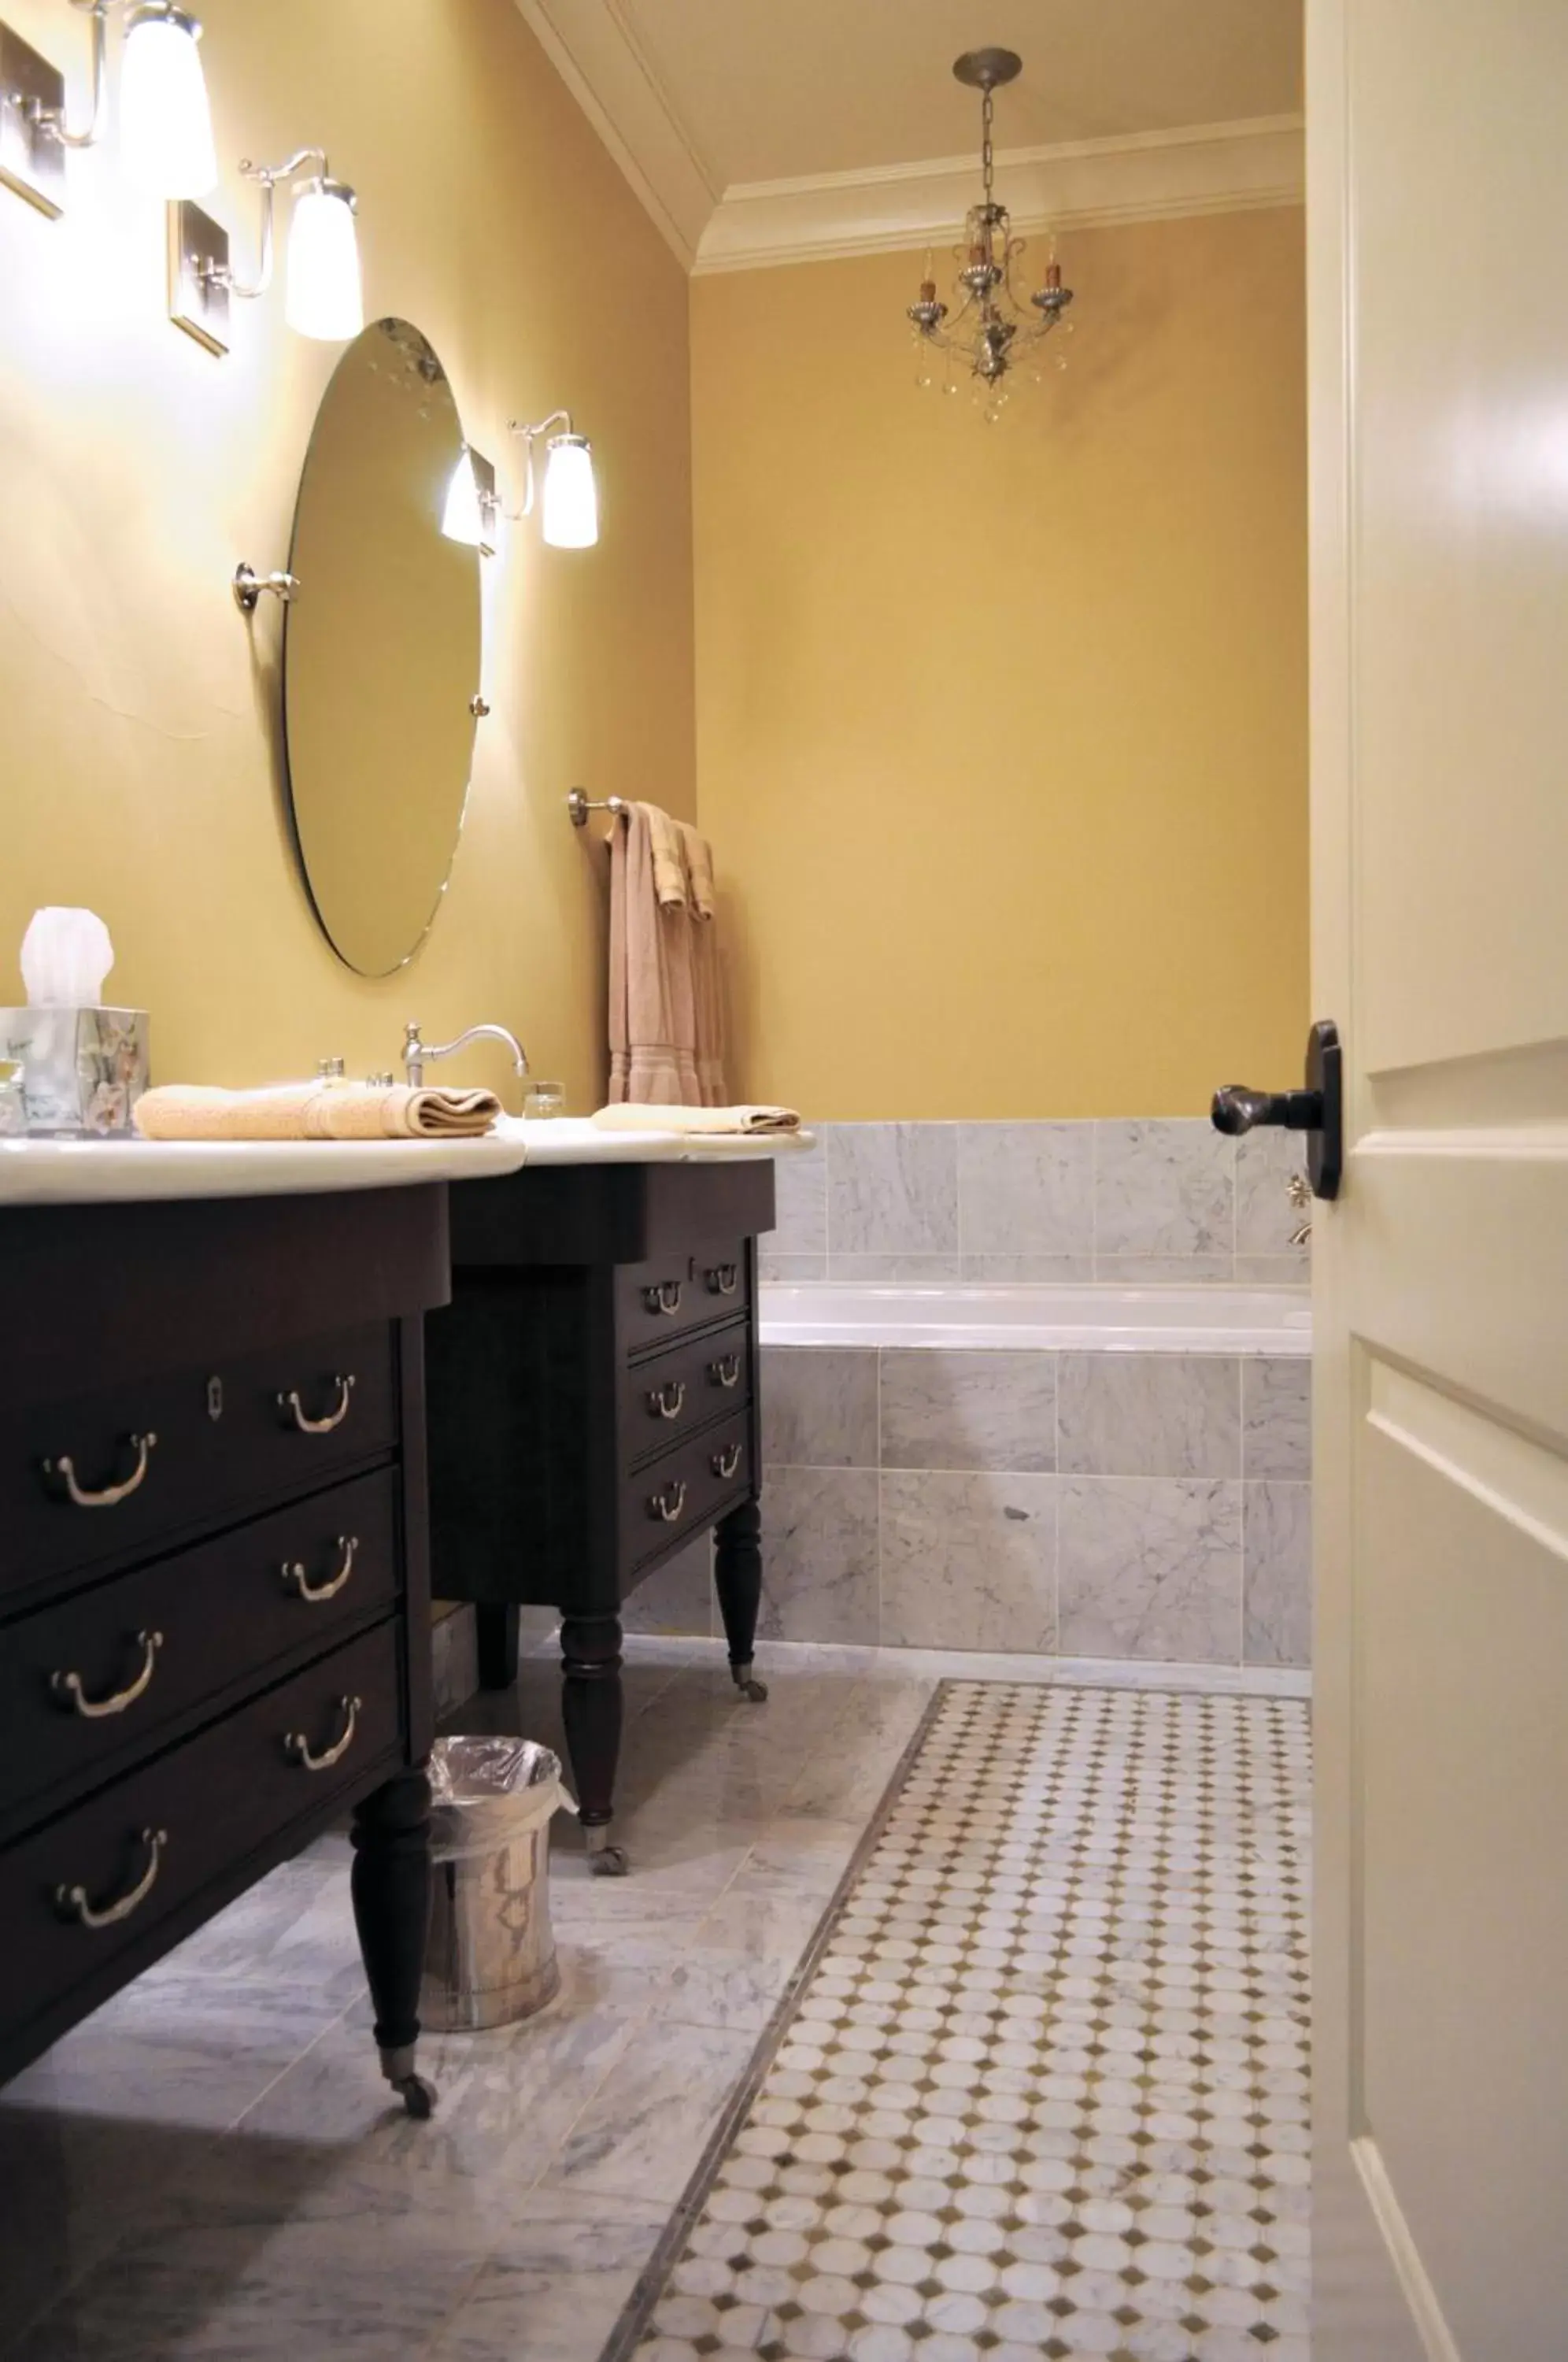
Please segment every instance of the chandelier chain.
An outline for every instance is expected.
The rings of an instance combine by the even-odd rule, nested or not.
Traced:
[[[988,86],[983,93],[982,121],[983,125],[982,157],[984,200],[988,208],[991,205],[993,198],[993,134],[994,95]]]

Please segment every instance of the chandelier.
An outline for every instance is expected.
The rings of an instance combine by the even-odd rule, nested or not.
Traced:
[[[1055,259],[1054,239],[1042,286],[1032,292],[1021,295],[1013,281],[1027,242],[1012,236],[1008,210],[995,200],[993,186],[994,91],[1018,77],[1022,60],[1010,50],[992,47],[963,54],[952,68],[957,81],[982,93],[982,198],[966,215],[964,243],[954,250],[959,266],[954,289],[955,308],[939,299],[930,251],[917,302],[907,308],[921,354],[920,385],[933,383],[932,351],[946,355],[945,391],[956,392],[958,377],[966,371],[988,420],[995,421],[1009,396],[1009,377],[1027,354],[1036,356],[1044,338],[1057,327],[1073,298]]]

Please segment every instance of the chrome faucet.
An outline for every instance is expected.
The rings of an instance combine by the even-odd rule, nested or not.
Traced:
[[[1292,1209],[1298,1213],[1309,1215],[1290,1233],[1289,1243],[1292,1248],[1304,1247],[1310,1240],[1312,1229],[1309,1212],[1313,1200],[1311,1187],[1305,1175],[1298,1173],[1290,1175],[1286,1185],[1286,1193]]]
[[[408,1084],[415,1088],[423,1085],[425,1061],[445,1058],[478,1039],[492,1039],[502,1043],[512,1054],[514,1071],[519,1078],[525,1078],[529,1071],[527,1057],[522,1044],[508,1029],[494,1023],[475,1024],[444,1045],[427,1045],[422,1042],[418,1021],[410,1021],[405,1027],[403,1061]]]

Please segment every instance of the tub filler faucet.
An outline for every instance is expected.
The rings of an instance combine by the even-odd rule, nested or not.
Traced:
[[[430,1046],[423,1043],[418,1021],[410,1021],[405,1028],[403,1059],[407,1084],[416,1088],[423,1085],[425,1062],[447,1057],[478,1039],[492,1039],[501,1042],[512,1054],[514,1074],[521,1079],[528,1076],[529,1069],[525,1052],[517,1038],[505,1027],[489,1022],[473,1025],[445,1044]]]
[[[1303,1173],[1295,1173],[1289,1178],[1286,1185],[1286,1194],[1292,1209],[1299,1215],[1306,1216],[1290,1233],[1289,1243],[1293,1249],[1307,1245],[1311,1237],[1312,1226],[1309,1210],[1313,1201],[1313,1192],[1309,1182]]]

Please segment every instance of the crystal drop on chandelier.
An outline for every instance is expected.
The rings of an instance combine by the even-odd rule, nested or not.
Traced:
[[[922,359],[917,384],[931,383],[925,356],[935,346],[974,378],[988,419],[995,420],[1006,394],[1010,372],[1058,326],[1074,295],[1064,284],[1053,245],[1041,286],[1023,295],[1014,284],[1015,268],[1021,264],[1027,242],[1012,236],[1008,211],[994,196],[994,92],[1021,72],[1021,59],[1007,50],[990,48],[963,54],[952,69],[957,81],[982,93],[982,198],[967,214],[951,306],[940,298],[929,251],[917,301],[907,309]]]

